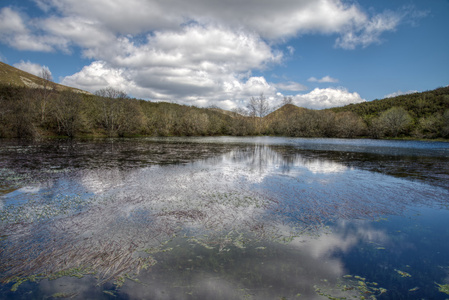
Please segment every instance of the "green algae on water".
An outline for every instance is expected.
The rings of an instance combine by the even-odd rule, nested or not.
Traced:
[[[438,285],[438,290],[441,292],[449,295],[449,284],[440,284],[436,283],[437,287]]]

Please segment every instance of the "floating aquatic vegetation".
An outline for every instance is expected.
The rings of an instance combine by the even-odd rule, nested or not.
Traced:
[[[449,284],[441,284],[435,283],[437,286],[439,291],[441,292],[449,295]]]
[[[188,241],[200,245],[209,250],[216,249],[219,253],[225,251],[229,251],[233,247],[240,249],[245,249],[247,244],[249,244],[257,239],[253,235],[246,233],[247,234],[231,231],[227,233],[221,232],[209,233],[211,234],[196,235],[188,238]],[[264,249],[264,247],[257,247],[260,249]]]
[[[28,174],[22,174],[12,169],[2,168],[0,168],[0,195],[9,193],[21,187],[26,182],[31,182],[31,176]]]
[[[339,300],[353,298],[366,299],[370,299],[374,300],[381,295],[387,293],[386,288],[378,287],[378,283],[374,282],[369,282],[364,278],[357,275],[344,275],[340,281],[334,286],[331,285],[323,286],[314,285],[315,291],[318,295],[326,297],[331,300]]]
[[[75,158],[86,169],[70,175],[64,173],[64,186],[59,173],[47,172],[56,183],[51,187],[52,193],[45,194],[43,190],[19,193],[15,196],[5,196],[5,205],[0,213],[2,238],[0,238],[0,279],[4,282],[16,282],[15,289],[25,280],[94,274],[100,283],[113,280],[119,287],[127,280],[135,279],[141,271],[157,264],[157,254],[173,251],[168,242],[177,237],[184,237],[191,242],[222,255],[232,250],[240,251],[247,250],[254,241],[289,243],[302,236],[317,236],[326,231],[327,224],[336,220],[366,218],[375,219],[387,214],[401,213],[410,197],[401,195],[399,191],[414,188],[400,180],[383,181],[382,175],[369,173],[371,180],[363,180],[360,171],[351,170],[343,165],[321,159],[305,158],[298,154],[285,159],[280,154],[268,147],[244,147],[212,158],[214,145],[210,146],[211,152],[206,151],[196,155],[194,147],[186,152],[196,158],[209,158],[204,161],[188,164],[192,159],[173,147],[158,145],[155,156],[149,157],[147,151],[140,152],[134,160],[122,151],[112,150],[111,154],[118,154],[118,159],[90,157]],[[376,290],[363,279],[354,277],[353,289],[371,291],[376,295],[385,291]],[[149,166],[154,163],[166,163],[176,159],[185,165]],[[428,191],[416,185],[416,198]],[[256,244],[258,252],[267,248]],[[83,192],[74,195],[72,188]],[[91,165],[80,160],[90,160]]]
[[[71,293],[56,293],[52,295],[51,294],[51,298],[59,299],[60,298],[65,298],[70,299],[75,297],[79,295],[78,294],[77,292],[73,292]]]
[[[71,196],[58,194],[51,198],[51,201],[46,200],[37,195],[27,193],[26,196],[28,200],[19,204],[15,203],[4,206],[0,213],[0,221],[6,224],[23,223],[30,223],[48,220],[60,216],[74,214],[79,212],[94,201],[92,198],[87,198],[80,195],[75,195]]]
[[[105,290],[102,292],[108,295],[113,297],[117,297],[115,293],[115,291],[107,290]]]
[[[400,275],[403,277],[413,277],[408,273],[400,270],[394,269],[394,271],[395,271]]]
[[[19,280],[14,274],[20,274],[25,277],[40,274],[40,278],[44,278],[67,269],[83,267],[94,270],[102,283],[113,278],[120,283],[126,274],[139,274],[140,270],[151,266],[156,262],[145,250],[151,248],[153,252],[164,251],[163,246],[175,234],[190,226],[194,231],[200,224],[209,232],[231,228],[239,224],[238,219],[250,217],[248,205],[233,206],[229,203],[240,203],[238,196],[227,195],[229,202],[224,204],[202,192],[190,193],[185,196],[168,193],[164,189],[152,197],[144,197],[138,194],[132,198],[128,196],[122,197],[122,192],[94,199],[86,199],[84,206],[89,208],[76,213],[61,215],[60,204],[56,199],[48,210],[58,212],[58,218],[49,218],[44,222],[35,222],[31,215],[18,219],[11,216],[4,218],[3,227],[8,238],[3,245],[2,257],[0,265],[4,271],[3,282]],[[243,247],[242,234],[234,238],[227,236],[219,242],[221,250],[229,242],[238,247]],[[28,209],[36,207],[28,202],[14,211],[22,212],[21,208]],[[79,202],[71,201],[76,206]],[[161,198],[167,200],[161,202]]]
[[[129,190],[127,185],[122,185],[94,197],[54,197],[49,200],[36,196],[21,205],[10,205],[2,214],[2,229],[7,238],[3,243],[0,264],[1,269],[6,271],[1,275],[4,282],[18,280],[17,274],[26,277],[39,274],[42,279],[71,269],[82,268],[94,271],[101,282],[112,280],[119,282],[129,274],[138,275],[141,269],[145,269],[155,264],[155,259],[145,250],[150,249],[155,253],[165,251],[164,246],[173,236],[189,233],[193,241],[203,245],[207,248],[216,248],[219,252],[228,251],[230,246],[243,249],[249,236],[253,239],[266,239],[291,240],[294,235],[289,232],[285,233],[277,226],[283,223],[283,218],[274,219],[265,213],[276,201],[258,191],[252,190],[248,182],[238,180],[242,174],[224,174],[212,169],[190,169],[188,174],[179,174],[179,167],[166,167],[145,169],[128,177],[130,182],[134,182]],[[299,224],[295,231],[306,232],[311,224]]]

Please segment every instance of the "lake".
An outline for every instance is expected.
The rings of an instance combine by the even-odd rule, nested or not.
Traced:
[[[21,141],[0,139],[0,299],[344,299],[447,299],[449,295],[449,143],[437,142],[256,137],[194,137],[190,138],[158,138]]]

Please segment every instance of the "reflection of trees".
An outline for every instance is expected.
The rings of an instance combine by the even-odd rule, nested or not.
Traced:
[[[408,178],[447,188],[449,183],[446,179],[449,175],[449,162],[444,155],[419,159],[415,156],[405,155],[410,150],[394,149],[384,153],[355,152],[345,151],[329,151],[321,150],[309,151],[299,150],[291,147],[279,146],[269,146],[257,145],[255,146],[249,146],[242,149],[232,150],[228,156],[234,158],[232,162],[236,164],[244,165],[248,170],[261,177],[274,172],[279,172],[292,175],[292,172],[310,172],[318,174],[340,173],[354,168],[394,176],[400,178]],[[220,157],[219,162],[223,161]]]
[[[231,152],[225,156],[230,158],[234,164],[238,164],[245,167],[249,172],[262,176],[274,172],[279,172],[283,174],[291,173],[295,169],[302,169],[310,171],[314,173],[331,173],[344,171],[346,167],[339,163],[323,158],[318,158],[308,157],[296,152],[287,152],[283,147],[279,147],[260,145],[256,145],[230,151]],[[222,163],[221,158],[218,162]]]

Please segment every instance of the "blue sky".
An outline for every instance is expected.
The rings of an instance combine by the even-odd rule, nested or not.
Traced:
[[[122,90],[134,97],[156,101],[171,101],[188,105],[205,106],[215,105],[227,109],[242,108],[251,97],[264,93],[274,108],[286,96],[291,96],[296,105],[317,109],[379,99],[397,94],[428,90],[449,85],[449,0],[420,1],[416,0],[379,1],[357,0],[245,0],[1,0],[0,5],[0,60],[11,65],[36,74],[43,68],[48,68],[56,82],[93,92],[109,86]]]

